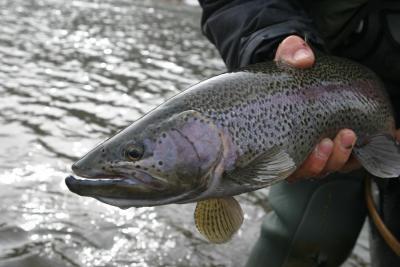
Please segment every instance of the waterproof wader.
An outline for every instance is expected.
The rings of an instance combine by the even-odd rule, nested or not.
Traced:
[[[253,249],[246,267],[329,267],[340,266],[350,254],[365,220],[367,211],[364,200],[364,191],[363,182],[364,172],[359,171],[348,174],[336,174],[316,181],[303,181],[291,183],[283,182],[271,187],[269,199],[272,210],[266,217],[262,225],[259,239]]]

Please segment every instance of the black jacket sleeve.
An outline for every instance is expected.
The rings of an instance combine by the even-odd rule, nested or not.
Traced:
[[[202,21],[202,30],[205,35],[216,47],[219,51],[227,66],[230,70],[250,64],[271,59],[278,44],[284,37],[294,34],[304,37],[313,45],[319,47],[323,47],[323,43],[310,19],[300,5],[293,0],[199,0],[200,4],[203,10]]]

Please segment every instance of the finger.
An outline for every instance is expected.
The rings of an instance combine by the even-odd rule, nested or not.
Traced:
[[[316,147],[299,169],[289,177],[288,181],[291,182],[305,178],[314,177],[320,175],[324,168],[332,152],[333,148],[333,141],[327,138],[321,141]]]
[[[344,167],[344,166],[349,159],[354,145],[356,141],[356,136],[354,132],[348,129],[345,129],[340,131],[337,135],[334,140],[334,144],[332,153],[325,167],[324,172],[328,173],[337,171]]]
[[[275,61],[280,61],[290,65],[294,67],[301,68],[308,68],[312,66],[315,61],[315,57],[313,52],[309,45],[300,37],[295,35],[293,35],[284,39],[279,45],[277,49],[275,57]]]
[[[396,131],[396,140],[400,142],[400,129]]]

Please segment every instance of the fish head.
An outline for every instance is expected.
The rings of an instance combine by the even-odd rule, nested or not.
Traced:
[[[189,110],[174,115],[161,121],[146,118],[146,116],[119,133],[104,142],[75,163],[72,167],[75,174],[86,179],[76,178],[71,176],[66,179],[66,183],[71,191],[80,195],[93,197],[103,202],[123,208],[160,205],[179,202],[189,202],[204,191],[211,182],[215,168],[221,163],[223,151],[223,145],[218,127],[210,120],[206,118],[197,111]]]

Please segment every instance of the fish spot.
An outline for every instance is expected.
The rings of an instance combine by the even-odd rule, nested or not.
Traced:
[[[163,162],[162,161],[158,161],[158,163],[161,167],[163,164]]]

